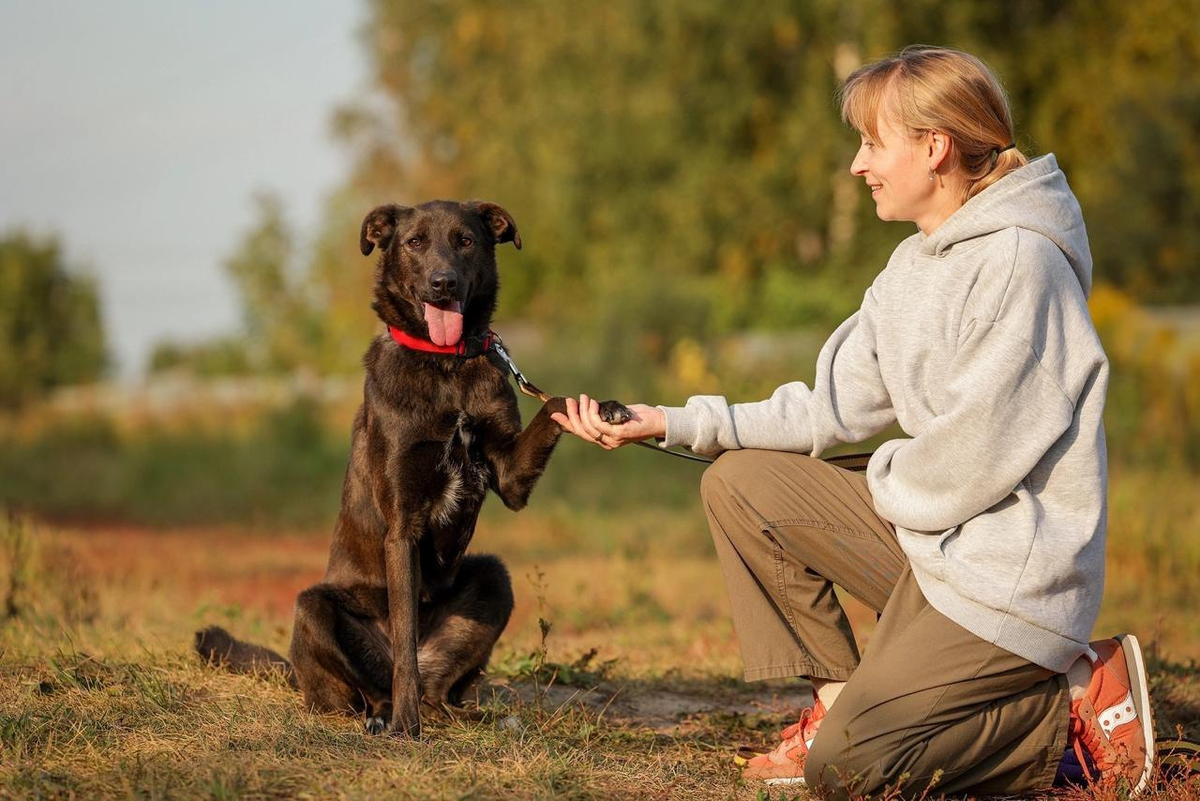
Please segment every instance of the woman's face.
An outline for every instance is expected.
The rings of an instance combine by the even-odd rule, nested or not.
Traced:
[[[878,137],[874,139],[862,133],[861,145],[850,167],[851,174],[865,179],[876,205],[877,216],[882,220],[897,220],[921,222],[934,202],[938,183],[929,179],[928,134],[921,138],[913,138],[892,121],[882,103],[877,123]]]

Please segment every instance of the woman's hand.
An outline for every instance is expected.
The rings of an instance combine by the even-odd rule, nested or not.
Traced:
[[[626,406],[634,415],[632,419],[620,425],[609,424],[600,419],[598,402],[582,394],[578,401],[572,398],[566,398],[567,414],[556,413],[551,416],[562,428],[589,442],[593,442],[610,451],[623,445],[655,437],[664,437],[666,432],[665,415],[657,407],[640,404]]]

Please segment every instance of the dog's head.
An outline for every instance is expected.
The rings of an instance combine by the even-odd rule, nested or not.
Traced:
[[[486,331],[495,309],[498,281],[494,252],[495,245],[511,241],[519,250],[522,243],[512,216],[498,205],[486,202],[433,201],[414,207],[388,205],[375,208],[363,219],[360,240],[361,253],[368,255],[377,247],[381,252],[377,272],[373,307],[384,323],[441,345],[455,345],[465,336],[476,336]]]

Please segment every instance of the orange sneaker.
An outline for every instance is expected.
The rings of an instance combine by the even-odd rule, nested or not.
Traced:
[[[815,694],[813,707],[802,710],[799,720],[781,732],[781,743],[771,751],[748,759],[742,771],[742,778],[764,781],[768,785],[804,784],[804,774],[805,758],[817,733],[820,723],[826,715],[826,708]]]
[[[1067,744],[1072,747],[1088,781],[1127,779],[1131,796],[1142,792],[1149,780],[1154,759],[1154,734],[1145,666],[1137,639],[1132,635],[1120,635],[1115,639],[1092,642],[1087,654],[1092,666],[1092,677],[1084,696],[1072,702]],[[1095,777],[1088,768],[1089,763],[1099,773]]]

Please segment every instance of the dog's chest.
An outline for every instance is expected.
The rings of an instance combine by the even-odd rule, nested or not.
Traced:
[[[444,483],[430,510],[430,521],[434,529],[453,525],[463,512],[473,515],[477,512],[485,494],[491,471],[479,450],[474,428],[474,421],[465,413],[460,412],[455,419],[450,436],[446,439],[437,467]]]

